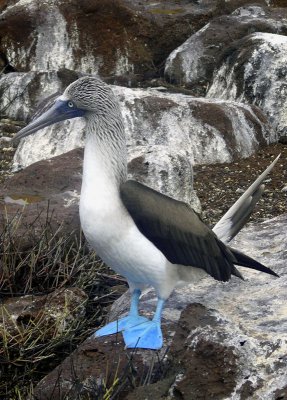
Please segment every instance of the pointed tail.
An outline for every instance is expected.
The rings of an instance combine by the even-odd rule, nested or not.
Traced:
[[[268,174],[273,168],[280,156],[280,153],[277,157],[267,168],[255,181],[243,194],[233,205],[213,228],[213,232],[217,235],[217,237],[225,243],[228,243],[240,231],[247,221],[254,208],[255,205],[261,196],[264,190],[264,186],[262,183]]]
[[[235,249],[229,247],[229,249],[232,253],[236,260],[237,261],[233,263],[237,265],[238,265],[252,269],[266,273],[274,276],[279,277],[279,275],[277,274],[269,268],[265,266],[259,262],[239,251]]]

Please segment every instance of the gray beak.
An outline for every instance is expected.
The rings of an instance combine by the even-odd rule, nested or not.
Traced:
[[[13,137],[12,142],[19,140],[34,133],[39,130],[46,127],[58,122],[65,120],[74,118],[84,116],[85,110],[80,109],[75,106],[71,101],[57,100],[53,106],[48,110],[33,121],[24,128],[22,129]]]

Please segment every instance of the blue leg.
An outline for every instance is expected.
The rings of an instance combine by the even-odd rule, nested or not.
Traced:
[[[152,349],[156,350],[161,348],[163,344],[163,339],[161,329],[161,316],[165,300],[159,298],[158,300],[156,311],[154,317],[152,321],[148,321],[136,326],[126,328],[123,332],[123,335],[125,343],[128,348],[141,348]]]
[[[138,309],[139,299],[141,292],[139,289],[135,289],[132,294],[131,301],[131,305],[129,313],[127,316],[113,322],[109,323],[95,332],[95,337],[105,336],[108,335],[120,332],[127,328],[132,327],[145,322],[149,320],[148,319],[138,314]]]

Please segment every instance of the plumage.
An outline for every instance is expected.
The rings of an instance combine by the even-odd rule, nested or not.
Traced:
[[[198,215],[194,212],[190,206],[183,202],[177,201],[135,181],[130,180],[120,185],[120,192],[123,203],[127,209],[141,233],[147,237],[165,256],[172,264],[190,266],[203,269],[214,278],[221,281],[225,281],[229,280],[232,274],[239,277],[239,273],[234,266],[236,260],[232,253],[202,221]]]
[[[234,265],[243,265],[272,275],[276,275],[273,271],[247,256],[229,247],[220,240],[221,237],[231,238],[239,231],[262,191],[261,185],[262,179],[257,180],[217,224],[214,232],[203,223],[200,218],[187,204],[177,201],[135,181],[127,181],[127,153],[123,120],[118,102],[110,87],[96,77],[83,77],[69,85],[63,95],[59,97],[51,108],[34,120],[17,134],[15,139],[20,139],[56,122],[82,116],[86,121],[86,139],[80,207],[80,215],[83,232],[91,245],[108,265],[127,278],[132,295],[130,312],[127,316],[107,325],[96,332],[96,336],[103,336],[122,331],[127,347],[137,347],[157,349],[162,346],[163,340],[160,326],[161,316],[165,301],[176,285],[185,281],[196,280],[207,273],[217,280],[226,281],[233,275],[243,277]],[[138,308],[141,291],[147,285],[153,286],[158,296],[157,306],[153,319],[149,320],[139,315]]]
[[[255,205],[261,196],[264,190],[264,186],[263,182],[266,178],[269,173],[277,162],[280,156],[280,153],[275,159],[266,169],[250,186],[243,194],[233,205],[213,228],[213,232],[220,237],[222,241],[227,242],[231,241],[232,239],[241,229],[244,226],[253,210]]]

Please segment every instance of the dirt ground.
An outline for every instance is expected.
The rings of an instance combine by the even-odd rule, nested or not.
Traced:
[[[287,212],[287,145],[278,143],[271,145],[259,150],[256,154],[250,157],[230,163],[211,165],[194,166],[194,187],[201,202],[203,214],[203,221],[213,226],[228,209],[240,196],[247,187],[257,178],[279,153],[281,153],[281,157],[265,181],[265,190],[250,219],[254,221],[273,217]]]

